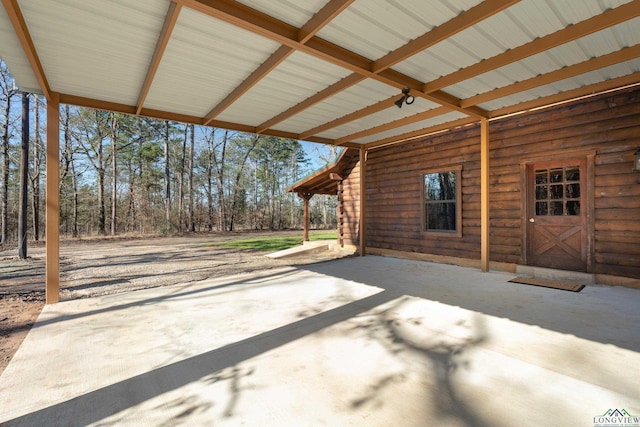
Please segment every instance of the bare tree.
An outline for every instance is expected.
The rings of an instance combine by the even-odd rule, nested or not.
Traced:
[[[0,61],[0,100],[2,103],[2,133],[0,136],[0,140],[2,144],[2,183],[0,187],[0,220],[1,224],[0,233],[0,244],[5,244],[8,239],[8,203],[10,163],[11,117],[12,98],[17,92],[14,82],[4,62]]]
[[[27,218],[28,196],[29,143],[29,127],[30,123],[29,116],[29,93],[22,92],[22,134],[21,143],[19,197],[18,234],[18,257],[21,259],[27,259]]]

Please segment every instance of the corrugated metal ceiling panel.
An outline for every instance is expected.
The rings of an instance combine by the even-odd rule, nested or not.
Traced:
[[[405,105],[400,109],[394,106],[365,117],[359,119],[334,128],[320,134],[320,136],[333,139],[337,139],[363,131],[386,123],[390,123],[425,111],[431,110],[434,104],[424,99],[416,98],[414,103],[410,105]]]
[[[346,48],[371,60],[375,60],[396,49],[427,32],[431,29],[455,17],[461,12],[474,6],[481,1],[475,0],[468,0],[452,2],[448,1],[433,2],[421,1],[403,2],[395,0],[384,1],[374,0],[359,0],[336,18],[325,28],[319,32],[318,36]]]
[[[591,72],[582,74],[575,77],[535,88],[528,91],[501,98],[480,104],[480,107],[493,110],[518,104],[524,102],[578,88],[619,77],[625,76],[634,73],[640,72],[640,58],[635,60],[626,62]]]
[[[146,101],[145,107],[171,111],[179,111],[203,117],[234,88],[238,85],[279,47],[277,43],[190,9],[184,7],[181,12]]]
[[[258,0],[240,0],[239,2],[269,15],[277,18],[282,21],[299,28],[312,18],[314,14],[322,8],[329,0],[310,0],[300,1],[278,0],[272,0],[265,2]]]
[[[612,27],[532,56],[473,78],[451,86],[446,89],[447,93],[463,99],[500,87],[522,81],[597,57],[640,43],[640,31],[632,31],[632,28],[640,28],[640,17]]]
[[[52,90],[65,93],[128,104],[135,104],[149,65],[149,59],[154,51],[158,33],[163,24],[164,18],[169,2],[165,0],[147,0],[113,3],[106,9],[102,0],[55,0],[55,7],[50,7],[51,0],[33,0],[20,2],[24,16]]]
[[[398,94],[398,90],[387,85],[371,80],[366,80],[341,92],[325,100],[287,120],[276,126],[276,129],[285,129],[290,128],[295,132],[301,133],[315,127],[319,124],[327,123],[361,109]]]
[[[266,77],[250,90],[228,109],[219,116],[219,120],[256,125],[263,123],[302,101],[351,74],[349,71],[301,52],[295,52]]]
[[[2,51],[3,59],[6,63],[10,71],[14,73],[15,80],[20,89],[25,91],[39,93],[40,91],[39,84],[26,56],[14,31],[10,20],[4,8],[0,6],[0,38],[3,42]]]
[[[444,123],[467,117],[465,114],[457,112],[451,112],[441,116],[413,123],[412,124],[400,127],[387,131],[353,141],[360,144],[366,144],[382,140],[383,139],[395,137],[406,133],[424,129]]]

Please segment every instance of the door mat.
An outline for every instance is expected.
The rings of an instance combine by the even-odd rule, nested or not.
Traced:
[[[575,292],[580,292],[586,285],[564,282],[560,282],[552,280],[542,279],[538,278],[522,277],[517,277],[508,281],[510,282],[531,285],[563,290]]]

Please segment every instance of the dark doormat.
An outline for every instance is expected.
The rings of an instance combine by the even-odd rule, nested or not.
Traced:
[[[564,282],[560,282],[556,281],[537,278],[523,277],[516,277],[508,282],[532,285],[568,291],[576,292],[580,292],[586,285]]]

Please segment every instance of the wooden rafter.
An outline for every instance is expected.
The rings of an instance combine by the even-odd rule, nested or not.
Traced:
[[[51,97],[51,89],[42,65],[39,58],[34,44],[28,29],[21,10],[18,4],[17,0],[2,0],[4,6],[7,14],[11,21],[17,36],[21,44],[42,92],[48,101]]]
[[[591,95],[602,92],[640,83],[640,72],[636,72],[631,74],[624,76],[585,86],[571,90],[514,105],[491,111],[491,119],[525,111],[550,105],[569,100]]]
[[[393,106],[398,97],[394,96],[386,99],[344,116],[304,132],[300,134],[300,139],[305,139],[311,136],[316,135],[327,130],[331,129],[381,111]]]
[[[299,29],[265,14],[234,1],[212,0],[176,0],[193,9],[267,38],[294,49],[311,55],[349,70],[364,77],[373,79],[400,89],[406,87],[412,88],[415,92],[414,96],[419,96],[452,109],[478,118],[487,116],[488,112],[476,107],[465,110],[459,104],[460,100],[450,95],[422,92],[423,83],[415,79],[393,70],[389,69],[376,73],[372,71],[373,61],[346,49],[315,36],[311,37],[303,44],[298,39]]]
[[[178,18],[182,5],[172,1],[169,6],[156,46],[153,56],[137,101],[136,115],[140,114],[154,78],[167,45]]]
[[[384,132],[393,129],[415,123],[420,121],[428,119],[451,112],[447,107],[438,107],[433,109],[429,110],[394,121],[386,123],[345,136],[336,140],[336,144],[340,145],[347,142],[352,142],[358,139]]]
[[[279,48],[248,77],[237,87],[233,90],[204,117],[203,124],[208,125],[221,113],[260,81],[274,69],[296,51],[292,47],[284,45]],[[297,41],[303,44],[307,41],[319,31],[336,16],[356,0],[333,0],[328,3],[306,23],[303,27],[298,30],[297,37]]]
[[[396,143],[403,142],[423,137],[428,135],[466,125],[473,123],[477,123],[477,119],[472,117],[468,117],[426,128],[413,131],[365,144],[368,149]]]
[[[328,93],[334,94],[350,87],[358,83],[365,78],[357,74],[351,74],[312,96],[306,99],[300,103],[283,112],[263,123],[257,127],[257,132],[261,133],[270,128],[274,125],[320,102],[328,97]]]
[[[486,0],[437,27],[372,63],[372,72],[379,72],[388,68],[456,34],[490,17],[519,2],[521,0]]]
[[[381,73],[398,63],[477,23],[503,10],[520,1],[521,0],[488,0],[464,12],[452,19],[375,61],[371,62],[371,71],[376,74]],[[259,131],[270,127],[339,92],[345,89],[336,84],[313,96],[313,101],[306,100],[264,123],[258,127]],[[459,100],[436,90],[429,98],[433,101],[472,115],[486,116],[486,111],[471,108],[467,112],[460,109]],[[359,76],[361,81],[366,77],[361,73],[356,72],[351,78]],[[314,135],[306,131],[304,135]],[[419,94],[425,98],[427,94]],[[306,33],[303,27],[300,31]]]
[[[523,59],[596,32],[636,17],[640,15],[640,0],[634,0],[629,3],[607,11],[601,14],[567,27],[563,29],[482,61],[425,84],[422,89],[425,93],[430,93]]]
[[[640,56],[640,44],[627,48],[569,66],[541,75],[487,92],[468,98],[462,101],[462,105],[474,105],[514,94],[562,80],[633,59]]]

